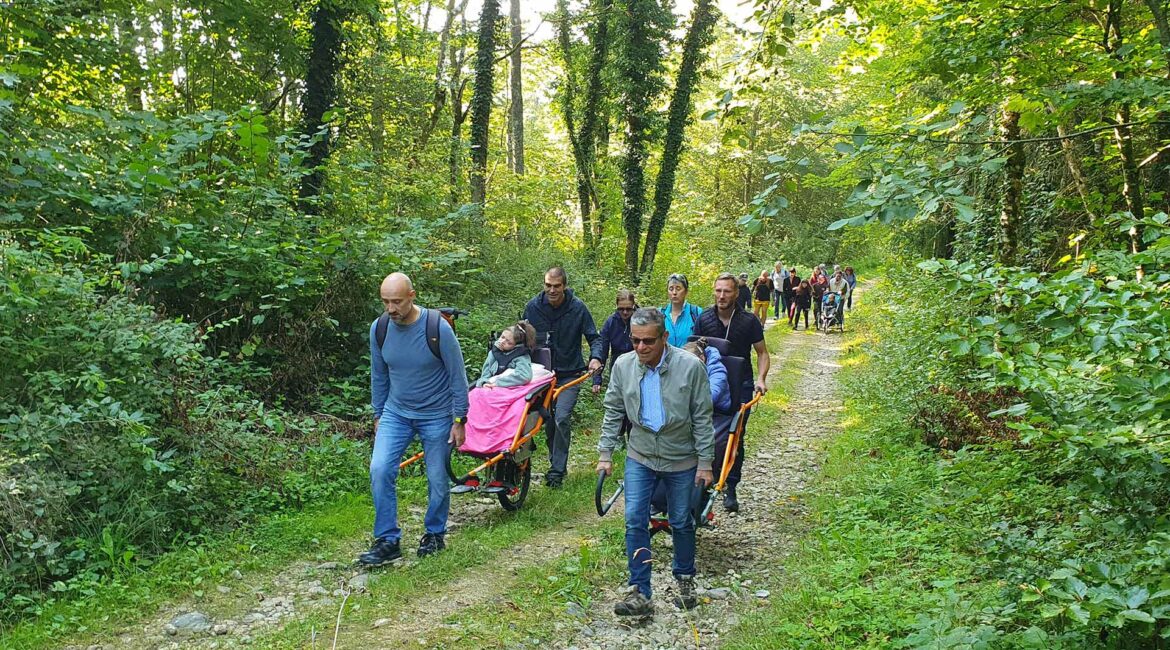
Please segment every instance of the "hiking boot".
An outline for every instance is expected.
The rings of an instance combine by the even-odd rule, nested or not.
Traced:
[[[435,554],[445,549],[445,534],[427,533],[421,538],[417,554],[420,558]]]
[[[681,609],[688,610],[694,609],[697,605],[698,601],[695,590],[694,576],[676,576],[676,586],[678,592],[674,598],[674,604]]]
[[[614,609],[615,615],[620,616],[642,616],[640,617],[652,616],[654,612],[653,604],[650,599],[641,593],[636,587],[632,587],[625,599],[615,604]]]
[[[548,474],[545,478],[544,483],[546,487],[553,489],[558,489],[562,487],[564,478],[560,475],[552,474]]]
[[[739,505],[737,499],[736,493],[734,489],[729,489],[724,497],[723,504],[725,511],[734,513],[739,511]]]
[[[390,542],[387,538],[378,538],[374,542],[371,548],[366,552],[360,555],[358,559],[359,563],[365,566],[370,567],[382,566],[402,557],[399,541]]]

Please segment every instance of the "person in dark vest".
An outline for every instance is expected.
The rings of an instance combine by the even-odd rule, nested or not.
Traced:
[[[419,558],[444,550],[450,502],[449,481],[443,461],[451,445],[462,445],[465,435],[464,426],[468,409],[468,385],[462,352],[452,328],[436,311],[420,307],[414,303],[416,295],[410,278],[400,272],[385,277],[379,290],[386,312],[370,328],[371,386],[375,439],[370,468],[371,488],[375,512],[373,546],[359,557],[359,563],[368,566],[380,566],[401,557],[396,484],[399,464],[408,445],[417,436],[427,457],[428,504],[424,520],[425,530],[417,551]]]
[[[585,304],[568,287],[567,273],[560,267],[551,267],[544,276],[544,290],[527,303],[523,317],[536,329],[538,342],[546,340],[552,353],[553,367],[558,384],[567,383],[587,370],[593,371],[602,367],[601,339],[592,316]],[[578,398],[580,384],[562,392],[557,399],[554,421],[548,429],[550,453],[550,468],[545,477],[546,487],[560,488],[567,473],[567,464],[571,439],[571,415]],[[580,350],[583,338],[590,346],[590,358],[587,366]]]
[[[767,389],[767,377],[770,367],[770,358],[764,338],[764,330],[760,320],[740,307],[737,302],[739,288],[735,276],[729,273],[723,273],[715,280],[714,293],[715,304],[702,312],[695,335],[729,340],[729,352],[731,356],[743,357],[747,365],[746,379],[742,392],[745,402],[751,399],[753,393],[765,393]],[[724,504],[725,509],[732,512],[739,510],[736,488],[741,478],[744,452],[742,436],[739,441],[736,461],[728,475]],[[753,381],[751,354],[755,350],[759,372]]]

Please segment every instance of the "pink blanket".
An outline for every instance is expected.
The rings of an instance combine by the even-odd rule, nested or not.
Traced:
[[[475,388],[469,392],[469,408],[465,442],[459,449],[462,453],[487,454],[505,450],[510,447],[524,413],[525,405],[524,396],[539,386],[550,383],[554,374],[534,364],[534,378],[527,384],[510,387],[499,387],[491,389]]]

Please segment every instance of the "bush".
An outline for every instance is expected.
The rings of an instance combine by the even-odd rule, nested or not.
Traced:
[[[59,263],[41,252],[14,245],[0,247],[0,267],[7,289],[0,301],[0,443],[0,556],[5,566],[0,578],[0,618],[36,608],[42,588],[61,593],[81,589],[94,580],[114,577],[183,540],[260,512],[303,503],[364,482],[365,454],[353,443],[309,418],[297,417],[272,409],[238,386],[218,382],[220,376],[237,374],[227,362],[205,359],[193,326],[159,319],[152,311],[115,292],[104,296],[81,266]]]

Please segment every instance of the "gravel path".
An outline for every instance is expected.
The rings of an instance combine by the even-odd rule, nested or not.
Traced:
[[[740,615],[767,602],[771,588],[785,571],[785,560],[801,533],[803,513],[801,495],[818,473],[821,442],[837,430],[841,407],[835,379],[841,337],[802,332],[785,334],[780,351],[775,351],[768,382],[775,387],[796,372],[799,378],[777,428],[771,431],[750,431],[743,479],[738,489],[741,512],[729,514],[717,506],[715,528],[699,531],[697,543],[698,582],[703,604],[689,613],[672,606],[673,580],[669,573],[670,541],[667,535],[657,535],[653,543],[656,560],[653,581],[657,614],[648,622],[633,625],[612,614],[614,604],[624,596],[616,586],[595,598],[586,621],[568,640],[552,643],[552,647],[586,649],[705,648],[717,647],[723,635],[738,624]]]

